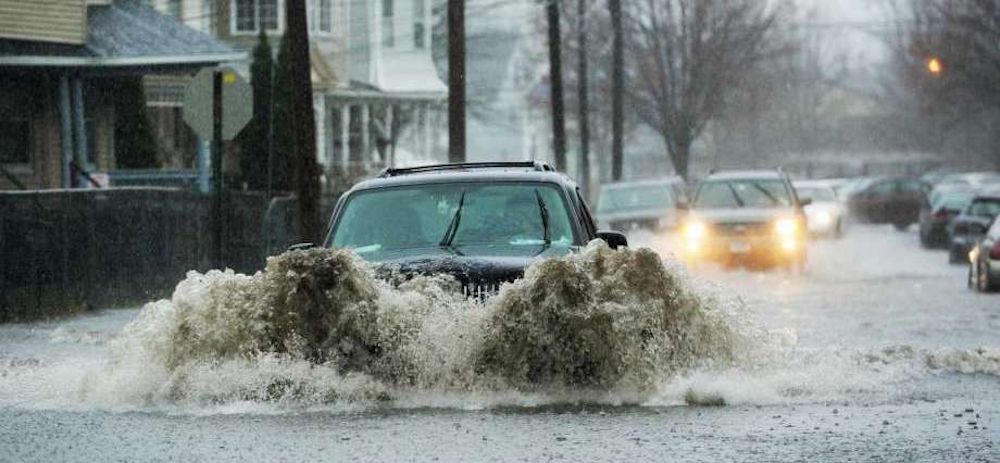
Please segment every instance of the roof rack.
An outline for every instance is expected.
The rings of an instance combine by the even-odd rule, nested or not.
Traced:
[[[542,172],[555,172],[555,169],[546,163],[530,161],[522,162],[482,162],[454,163],[422,166],[409,168],[388,168],[384,170],[379,174],[378,178],[385,178],[403,175],[419,173],[458,170],[484,169],[491,168],[522,168]]]

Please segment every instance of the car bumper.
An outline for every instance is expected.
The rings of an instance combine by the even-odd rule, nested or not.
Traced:
[[[744,261],[777,263],[788,262],[794,262],[802,259],[805,252],[805,238],[797,237],[784,239],[771,236],[735,236],[733,237],[716,237],[700,242],[690,242],[685,243],[684,255],[688,261],[702,261],[721,262]]]

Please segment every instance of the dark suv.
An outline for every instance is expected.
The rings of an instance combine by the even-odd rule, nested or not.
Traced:
[[[352,249],[365,260],[377,263],[380,270],[404,276],[444,273],[454,275],[469,292],[493,291],[500,283],[521,278],[526,266],[536,259],[570,253],[596,238],[604,239],[612,248],[628,245],[625,236],[616,232],[597,232],[593,219],[576,185],[565,175],[542,163],[523,162],[519,163],[464,163],[386,170],[379,177],[359,183],[341,197],[333,213],[324,246]]]
[[[684,257],[691,263],[708,260],[731,264],[762,265],[766,266],[779,265],[802,267],[806,260],[806,221],[802,207],[810,201],[800,201],[787,175],[780,171],[740,171],[711,174],[699,183],[684,227]]]

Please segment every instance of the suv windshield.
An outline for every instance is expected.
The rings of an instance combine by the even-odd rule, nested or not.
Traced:
[[[655,185],[641,185],[611,188],[603,190],[598,204],[598,213],[604,213],[650,209],[667,209],[675,206],[674,195],[669,184],[657,184]]]
[[[696,199],[694,203],[694,208],[765,208],[788,207],[792,206],[792,199],[789,191],[783,181],[779,179],[746,179],[742,180],[707,181],[703,183],[698,190]]]
[[[551,246],[571,246],[574,241],[567,205],[558,189],[548,184],[517,183],[495,184],[452,183],[389,188],[359,192],[349,198],[342,214],[332,233],[332,246],[351,248],[360,254],[418,248],[472,245],[545,245],[547,236]]]

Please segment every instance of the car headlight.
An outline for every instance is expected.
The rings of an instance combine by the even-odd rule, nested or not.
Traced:
[[[831,224],[833,220],[832,214],[828,211],[821,211],[816,214],[815,218],[817,225],[822,226],[827,226]]]
[[[782,237],[794,237],[798,231],[798,221],[791,218],[783,218],[785,219],[780,219],[775,222],[774,229],[777,234]]]
[[[708,231],[705,223],[697,220],[692,220],[685,224],[684,232],[685,238],[689,241],[700,241],[704,239]]]

